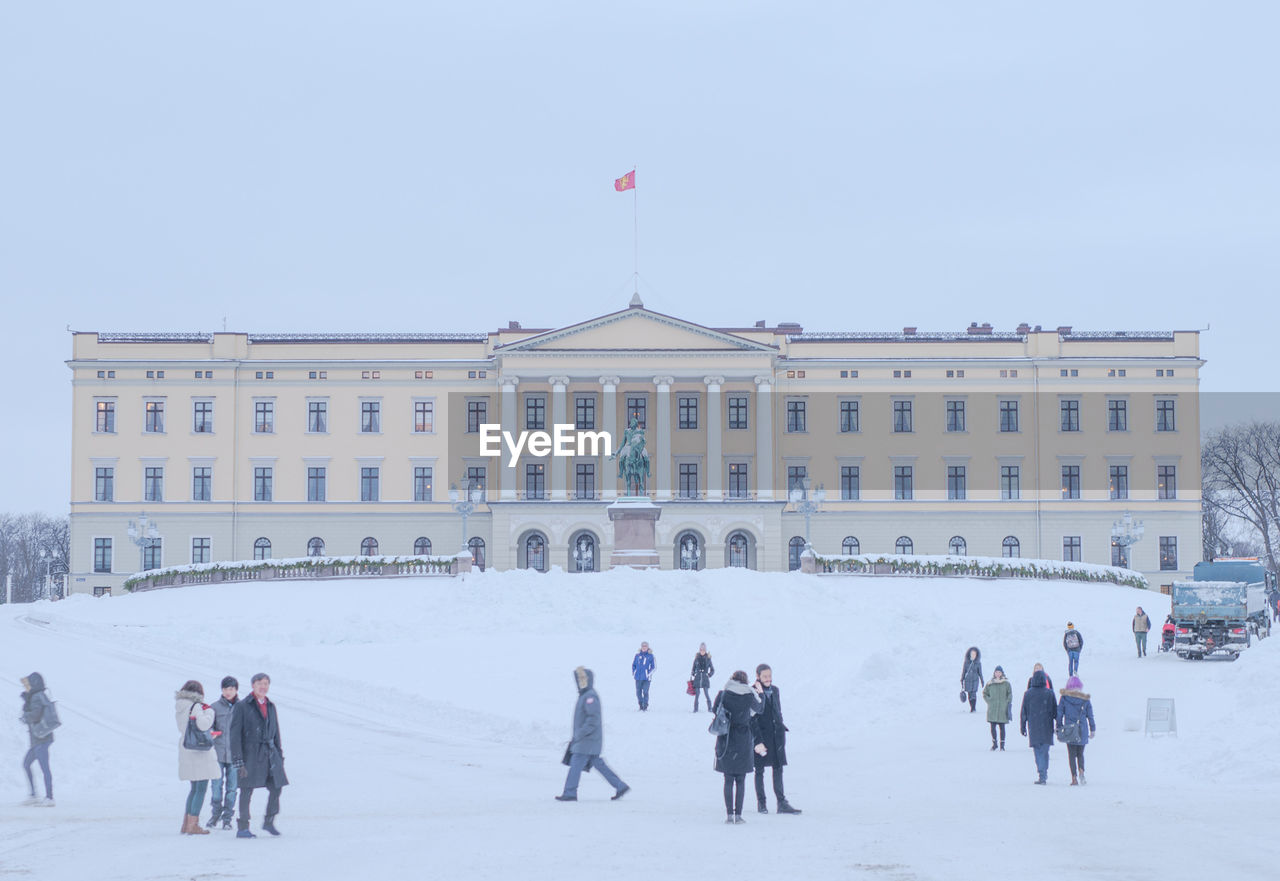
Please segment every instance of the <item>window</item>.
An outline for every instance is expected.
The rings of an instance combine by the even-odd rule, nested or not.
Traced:
[[[803,538],[799,536],[794,536],[789,540],[788,547],[788,571],[795,571],[801,569],[801,555],[805,546],[805,542]]]
[[[860,542],[855,536],[847,536],[842,540],[841,551],[843,555],[856,555],[860,553]]]
[[[807,466],[788,466],[787,471],[787,484],[788,492],[798,489],[804,489],[804,482],[807,477]]]
[[[895,500],[911,500],[913,496],[913,466],[894,466],[894,486]]]
[[[1108,400],[1108,431],[1117,432],[1123,432],[1128,430],[1127,425],[1127,401],[1123,400]]]
[[[308,401],[308,424],[307,431],[311,433],[323,433],[327,432],[327,401],[313,401]]]
[[[372,537],[366,537],[361,541],[360,550],[360,555],[365,556],[376,556],[379,552],[379,545],[377,540]]]
[[[893,401],[893,429],[894,433],[912,432],[912,401]]]
[[[93,586],[93,597],[110,596],[111,594],[111,588],[108,586]]]
[[[840,401],[840,433],[847,433],[857,432],[860,430],[859,423],[859,401]]]
[[[698,479],[698,465],[691,463],[680,463],[679,468],[678,497],[688,499],[697,499],[699,494]]]
[[[324,555],[325,549],[325,543],[323,539],[319,537],[312,537],[307,544],[307,555],[311,557],[319,557]]]
[[[361,467],[360,501],[379,501],[379,467]]]
[[[698,429],[698,398],[694,396],[683,396],[678,398],[678,429]]]
[[[1159,536],[1159,567],[1161,571],[1176,571],[1178,568],[1177,555],[1177,540],[1176,536]]]
[[[434,431],[434,405],[432,401],[414,401],[414,433],[429,433]]]
[[[1020,466],[1000,466],[1001,500],[1020,500]]]
[[[574,571],[579,573],[596,571],[597,544],[594,535],[585,532],[578,534],[573,543],[572,559]]]
[[[413,547],[413,554],[419,556],[424,556],[431,555],[432,549],[431,541],[426,537],[420,537],[415,540]]]
[[[272,501],[273,467],[254,467],[254,501]]]
[[[193,433],[213,433],[213,401],[194,401],[193,406]]]
[[[93,571],[96,573],[110,573],[112,570],[112,538],[94,538],[94,567]]]
[[[1111,543],[1111,565],[1122,568],[1129,568],[1129,556],[1127,547],[1118,543],[1113,539]]]
[[[1157,470],[1157,499],[1177,499],[1176,490],[1177,486],[1176,471],[1176,465],[1158,465]]]
[[[150,501],[159,502],[163,501],[163,467],[144,467],[144,501]]]
[[[841,500],[860,500],[860,466],[844,465],[840,469]]]
[[[786,431],[790,433],[798,433],[806,431],[806,402],[802,400],[789,400],[786,404],[787,409],[786,420]]]
[[[639,429],[646,429],[647,405],[647,396],[629,396],[626,400],[626,424],[628,428],[632,421],[636,421]]]
[[[380,433],[380,401],[361,401],[361,433]]]
[[[1060,403],[1060,430],[1064,432],[1076,432],[1080,430],[1079,409],[1079,400],[1062,400]]]
[[[966,500],[966,466],[947,466],[947,499],[952,500]]]
[[[546,400],[544,396],[536,395],[530,395],[525,398],[525,429],[530,430],[546,430]]]
[[[679,538],[677,543],[678,559],[679,568],[685,570],[697,570],[702,568],[701,563],[702,552],[700,540],[697,534],[690,532],[685,532]]]
[[[480,425],[487,422],[487,401],[481,400],[467,402],[467,433],[478,433],[480,430]]]
[[[1019,408],[1018,401],[1014,400],[1003,400],[999,402],[999,432],[1019,432]]]
[[[255,401],[254,433],[274,433],[274,401]]]
[[[1082,562],[1082,549],[1080,536],[1063,536],[1063,546],[1062,557],[1064,561],[1073,562]]]
[[[485,541],[481,538],[477,536],[471,538],[468,542],[468,546],[473,558],[473,564],[478,570],[483,572],[485,569]]]
[[[146,570],[159,569],[162,565],[162,541],[159,539],[151,539],[144,545],[142,550],[143,564],[142,568]]]
[[[734,499],[745,499],[750,497],[748,470],[748,463],[730,463],[728,475],[728,497]]]
[[[192,468],[192,501],[208,501],[212,500],[211,488],[212,468],[208,466],[197,466]]]
[[[525,498],[538,500],[545,499],[545,465],[541,463],[531,463],[526,465],[525,482]]]
[[[144,431],[148,433],[164,433],[164,401],[145,401],[144,406]]]
[[[749,543],[745,535],[739,531],[731,535],[728,542],[729,557],[728,563],[731,568],[747,568],[749,564]]]
[[[414,466],[413,500],[417,502],[432,502],[433,493],[432,489],[433,475],[433,467],[419,466]]]
[[[1080,466],[1072,465],[1061,467],[1061,487],[1063,499],[1080,499]]]
[[[95,431],[98,433],[115,433],[115,401],[96,401],[96,412]]]
[[[207,537],[198,537],[192,539],[191,564],[202,564],[209,563],[211,558],[211,539]]]
[[[966,432],[965,407],[965,401],[946,401],[946,432]]]
[[[479,489],[484,492],[486,486],[486,479],[487,475],[485,466],[469,466],[467,469],[467,487],[470,489]]]
[[[596,423],[596,400],[594,396],[576,396],[575,401],[575,428],[579,430],[594,430]]]
[[[546,547],[546,540],[542,535],[534,533],[525,540],[525,558],[526,568],[542,572],[547,570]]]
[[[1172,399],[1158,399],[1156,406],[1156,431],[1161,432],[1171,432],[1175,430],[1175,401]]]
[[[949,540],[948,547],[948,554],[955,556],[964,556],[967,552],[967,544],[965,539],[961,536],[956,535]]]
[[[1110,498],[1114,500],[1129,499],[1128,474],[1128,467],[1121,465],[1113,465],[1109,467]]]
[[[1002,542],[1002,556],[1008,558],[1015,558],[1020,557],[1020,542],[1015,536],[1006,536]]]
[[[898,554],[909,555],[914,553],[912,538],[905,536],[900,536],[895,543],[895,552]]]
[[[580,499],[594,499],[596,494],[595,481],[595,463],[578,463],[575,468],[575,498]]]
[[[748,429],[748,397],[744,395],[733,395],[728,397],[728,429]]]
[[[307,467],[307,500],[321,502],[326,501],[326,489],[327,467]]]
[[[110,467],[95,468],[95,492],[94,497],[95,501],[109,502],[114,500],[114,468]]]

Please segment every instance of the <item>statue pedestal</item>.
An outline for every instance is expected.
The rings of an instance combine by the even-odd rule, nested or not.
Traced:
[[[609,562],[610,568],[622,566],[643,569],[655,569],[659,567],[659,559],[656,547],[656,524],[662,510],[647,497],[624,496],[605,508],[614,528],[613,550]]]

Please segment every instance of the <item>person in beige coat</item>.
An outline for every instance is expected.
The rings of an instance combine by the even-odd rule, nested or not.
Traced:
[[[189,781],[191,785],[187,800],[181,834],[210,834],[199,823],[199,812],[204,801],[209,781],[218,777],[220,771],[215,752],[212,748],[212,740],[208,749],[188,749],[184,744],[189,722],[194,719],[196,728],[203,732],[208,732],[214,724],[215,714],[211,706],[205,703],[202,685],[194,680],[185,683],[183,687],[175,693],[175,720],[179,733],[178,767],[180,780]]]

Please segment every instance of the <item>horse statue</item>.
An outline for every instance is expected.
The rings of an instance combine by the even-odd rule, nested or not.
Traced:
[[[619,461],[619,475],[625,482],[628,496],[646,496],[646,482],[649,475],[649,455],[646,449],[643,429],[639,428],[637,419],[633,416],[629,425],[624,431],[619,446],[611,458]]]

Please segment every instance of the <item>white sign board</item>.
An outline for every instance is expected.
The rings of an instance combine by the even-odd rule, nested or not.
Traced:
[[[1175,707],[1174,699],[1156,698],[1148,698],[1145,729],[1146,735],[1157,734],[1172,734],[1176,736],[1177,731]]]

